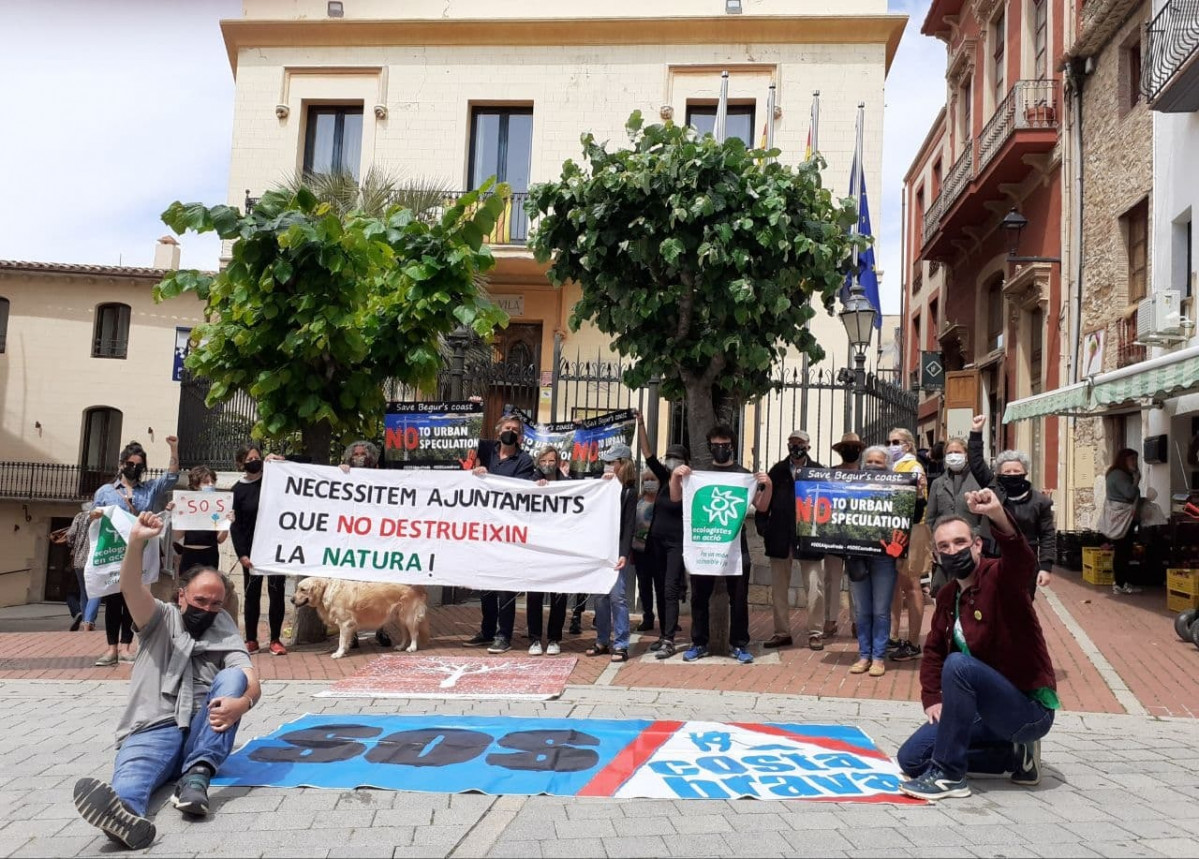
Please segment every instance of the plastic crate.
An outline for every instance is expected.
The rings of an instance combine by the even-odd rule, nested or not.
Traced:
[[[1114,567],[1114,551],[1097,547],[1084,547],[1082,550],[1083,566],[1090,566],[1102,571],[1106,570],[1110,572]]]
[[[1199,570],[1183,568],[1167,568],[1167,589],[1171,592],[1193,597],[1199,596]]]
[[[1199,595],[1177,592],[1173,590],[1167,590],[1167,611],[1175,613],[1185,611],[1189,609],[1199,609]]]
[[[1106,569],[1098,568],[1093,564],[1089,564],[1084,561],[1082,571],[1084,581],[1089,584],[1101,586],[1106,586],[1114,584],[1114,574],[1110,566]]]

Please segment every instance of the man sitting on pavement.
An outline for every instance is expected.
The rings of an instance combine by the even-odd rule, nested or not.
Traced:
[[[120,572],[120,588],[141,642],[132,672],[129,701],[117,727],[117,752],[112,785],[93,778],[81,778],[74,787],[74,803],[85,820],[103,830],[111,839],[131,849],[142,849],[152,844],[157,830],[146,814],[152,792],[173,779],[178,779],[172,802],[184,815],[203,816],[209,812],[208,783],[232,751],[240,720],[258,701],[262,690],[236,623],[223,609],[229,596],[225,577],[215,568],[198,566],[181,575],[177,606],[156,600],[142,580],[142,556],[147,542],[164,530],[161,517],[144,511],[132,526]]]
[[[1034,785],[1040,781],[1040,740],[1049,732],[1060,704],[1055,689],[1055,674],[1027,584],[1036,572],[1037,558],[995,493],[986,489],[964,494],[970,513],[988,518],[1001,557],[983,558],[981,539],[966,520],[952,514],[937,521],[933,539],[942,565],[954,580],[939,591],[921,666],[922,700],[928,720],[899,748],[897,763],[912,778],[899,787],[905,794],[928,800],[970,796],[971,790],[965,778],[967,771],[996,774],[1011,772],[1015,784]]]

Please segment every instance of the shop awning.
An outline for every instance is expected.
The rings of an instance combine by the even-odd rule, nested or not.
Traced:
[[[1045,392],[1011,402],[1007,405],[1002,422],[1009,423],[1050,415],[1076,414],[1086,412],[1091,406],[1091,383],[1086,380],[1065,387]]]
[[[1193,347],[1155,358],[1109,373],[1095,377],[1092,395],[1097,406],[1104,407],[1139,400],[1161,400],[1199,390],[1199,347]]]

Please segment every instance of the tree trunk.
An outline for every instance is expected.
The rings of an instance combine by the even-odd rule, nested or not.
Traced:
[[[332,428],[328,421],[322,421],[304,427],[301,434],[304,455],[314,464],[329,464],[332,447]],[[327,627],[312,607],[305,605],[296,608],[293,629],[292,644],[322,644],[327,638]]]
[[[701,381],[687,385],[687,415],[693,467],[708,467],[712,462],[707,443],[707,433],[718,421],[712,387]],[[729,630],[730,610],[727,586],[724,577],[719,577],[709,602],[708,612],[709,622],[709,651],[717,655],[725,655],[729,650]],[[696,589],[691,588],[692,600]]]

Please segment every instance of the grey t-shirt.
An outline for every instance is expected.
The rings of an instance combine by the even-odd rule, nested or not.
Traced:
[[[117,748],[133,732],[174,722],[182,728],[203,704],[217,673],[224,668],[252,668],[252,663],[233,619],[223,610],[202,637],[194,642],[185,628],[179,606],[156,600],[155,612],[146,625],[138,630],[139,650],[132,671],[129,700],[117,727]],[[192,647],[190,661],[192,703],[187,714],[178,712],[179,698],[177,691],[164,691],[164,680],[168,673],[172,654],[184,647]]]

